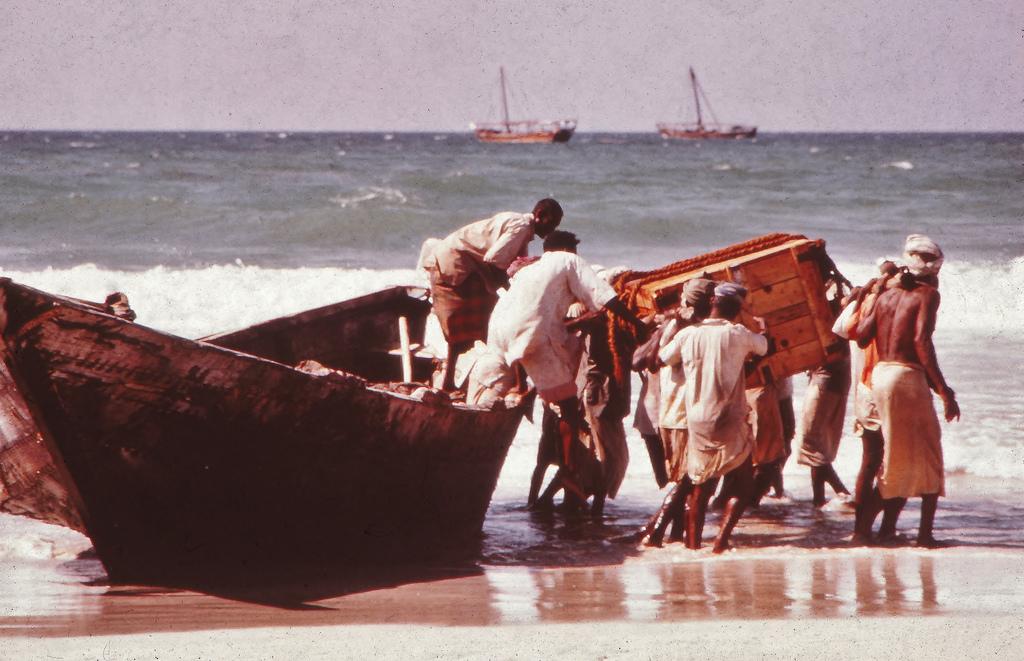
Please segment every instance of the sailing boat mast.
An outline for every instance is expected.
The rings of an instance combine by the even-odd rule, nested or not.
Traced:
[[[503,66],[499,67],[502,97],[503,115],[504,124],[507,131],[510,130],[510,123],[507,100],[506,83],[505,75]]]
[[[697,116],[696,123],[689,122],[679,123],[657,123],[656,126],[660,135],[667,139],[735,139],[754,138],[757,133],[757,126],[732,125],[726,126],[719,122],[709,100],[697,78],[692,65],[689,71]],[[702,99],[712,121],[707,127],[703,122]]]
[[[576,119],[547,120],[543,121],[533,120],[515,120],[510,119],[506,73],[503,66],[499,66],[499,81],[501,89],[502,116],[500,121],[470,124],[477,138],[482,142],[511,143],[534,143],[567,142],[572,136],[576,127]]]
[[[695,101],[697,116],[697,126],[702,129],[703,127],[700,101],[698,91],[698,86],[695,73],[691,65],[689,68],[689,72],[691,80],[691,84]]]

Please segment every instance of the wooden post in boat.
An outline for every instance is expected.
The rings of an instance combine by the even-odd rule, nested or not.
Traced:
[[[408,320],[406,316],[399,316],[398,321],[400,344],[400,351],[402,366],[403,382],[412,382],[412,358],[409,331]]]

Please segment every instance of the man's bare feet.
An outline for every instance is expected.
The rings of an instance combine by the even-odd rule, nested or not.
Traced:
[[[873,541],[870,535],[866,535],[859,533],[854,533],[851,537],[849,545],[855,547],[873,546]]]
[[[651,548],[663,548],[663,539],[659,536],[652,534],[644,538],[642,542],[643,546]]]
[[[879,534],[876,538],[873,545],[880,547],[893,548],[907,546],[911,545],[908,537],[902,533],[896,532],[895,533]]]
[[[537,512],[550,512],[554,511],[554,504],[553,499],[540,498],[531,504],[527,504],[528,511]]]
[[[924,537],[918,536],[914,545],[920,548],[935,549],[952,547],[954,543],[948,540],[938,540],[931,536]]]
[[[716,540],[713,546],[712,551],[713,554],[721,554],[727,551],[732,550],[732,545],[727,542],[720,542]]]

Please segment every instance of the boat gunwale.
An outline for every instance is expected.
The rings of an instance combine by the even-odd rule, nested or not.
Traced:
[[[202,339],[191,339],[115,316],[86,301],[49,293],[15,282],[9,278],[0,278],[0,288],[19,287],[43,298],[51,307],[21,324],[12,334],[6,328],[1,332],[11,340],[4,340],[8,351],[13,351],[10,345],[38,323],[45,323],[43,316],[61,306],[116,322],[124,328],[133,327],[155,335],[163,341],[177,342],[196,350],[212,351],[230,355],[237,358],[267,365],[274,369],[285,369],[301,375],[308,380],[342,378],[366,392],[389,396],[399,400],[422,404],[432,409],[447,408],[474,413],[503,413],[517,409],[498,409],[486,408],[453,401],[429,403],[406,394],[380,387],[386,382],[372,382],[355,373],[331,369],[329,374],[315,374],[298,367],[253,354],[224,347]],[[519,407],[523,407],[529,399],[524,397]],[[417,382],[410,382],[425,388],[430,386]],[[323,310],[332,306],[324,306],[314,310]],[[270,321],[292,318],[284,317]]]

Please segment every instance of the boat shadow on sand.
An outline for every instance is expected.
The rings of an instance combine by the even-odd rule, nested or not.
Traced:
[[[342,597],[420,583],[442,581],[483,575],[484,570],[474,559],[438,558],[426,562],[337,564],[213,567],[204,572],[190,571],[187,575],[177,576],[163,573],[158,569],[134,583],[122,583],[111,580],[94,554],[90,551],[60,566],[61,573],[87,587],[106,588],[101,598],[127,598],[191,592],[233,601],[293,611],[314,610],[335,610],[329,606],[316,603]]]

